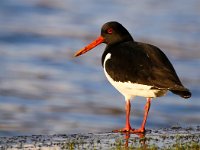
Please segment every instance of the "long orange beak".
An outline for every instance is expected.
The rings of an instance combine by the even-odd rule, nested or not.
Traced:
[[[74,56],[76,57],[81,55],[87,52],[95,47],[103,42],[104,42],[104,38],[101,36],[98,37],[98,38],[88,45],[82,49],[80,49],[80,50],[76,52]]]

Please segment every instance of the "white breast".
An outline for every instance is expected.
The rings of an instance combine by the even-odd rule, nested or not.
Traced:
[[[108,53],[105,58],[104,61],[104,72],[109,82],[123,95],[124,95],[126,100],[130,99],[132,97],[139,96],[151,98],[164,95],[167,91],[165,90],[152,89],[151,90],[152,86],[145,85],[129,82],[131,81],[126,82],[114,81],[106,71],[105,65],[107,60],[112,58],[110,53]],[[158,94],[159,92],[159,96]]]

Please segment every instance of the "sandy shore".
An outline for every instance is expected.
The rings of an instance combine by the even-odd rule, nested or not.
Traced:
[[[200,142],[200,126],[194,127],[184,128],[176,126],[178,127],[171,127],[173,128],[154,130],[147,130],[146,135],[138,134],[139,135],[134,134],[110,133],[112,132],[105,133],[101,133],[73,134],[69,135],[65,134],[59,135],[37,135],[27,136],[5,137],[0,137],[0,147],[2,150],[6,149],[10,149],[12,150],[16,149],[39,150],[39,149],[46,150],[50,150],[73,149],[123,149],[127,148],[131,149],[138,148],[144,149],[145,148],[164,148],[186,146],[195,148],[199,148]]]

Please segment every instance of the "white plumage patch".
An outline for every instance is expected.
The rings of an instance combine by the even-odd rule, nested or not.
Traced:
[[[151,98],[164,95],[167,91],[165,90],[152,89],[151,90],[152,86],[145,85],[129,82],[131,81],[126,82],[114,81],[106,71],[105,66],[107,60],[112,58],[110,53],[108,53],[105,58],[104,63],[104,72],[109,82],[123,95],[124,95],[126,100],[130,100],[131,97],[139,96]],[[158,94],[159,92],[159,96]]]

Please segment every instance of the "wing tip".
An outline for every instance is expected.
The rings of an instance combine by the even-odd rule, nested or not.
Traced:
[[[187,89],[183,90],[171,90],[171,92],[180,96],[183,98],[187,99],[191,97],[192,95],[192,93]]]

